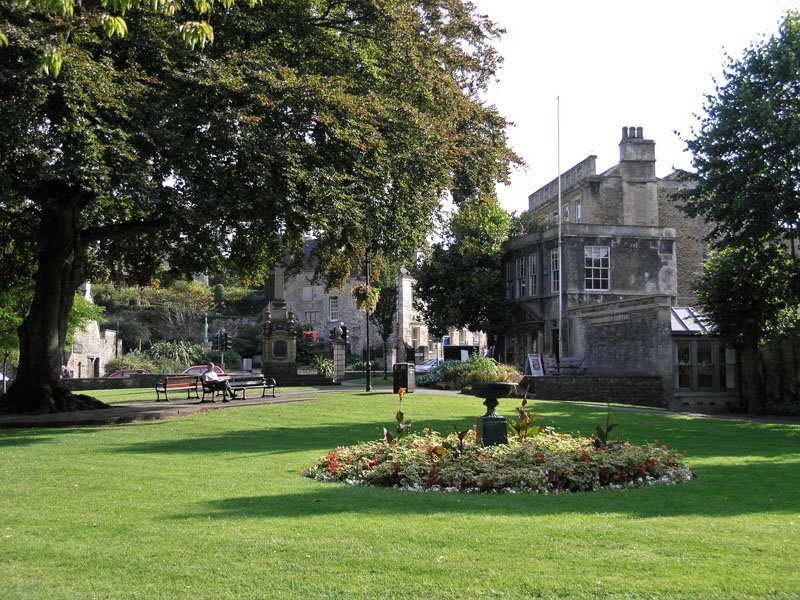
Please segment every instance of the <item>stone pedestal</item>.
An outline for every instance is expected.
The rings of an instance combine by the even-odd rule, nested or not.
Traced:
[[[340,383],[344,381],[345,373],[345,358],[346,342],[340,338],[331,340],[331,343],[333,351],[333,361],[334,365],[333,380],[335,382]]]

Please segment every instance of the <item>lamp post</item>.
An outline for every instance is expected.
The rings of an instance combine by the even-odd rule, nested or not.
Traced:
[[[365,310],[366,318],[366,384],[365,391],[371,391],[372,387],[371,378],[371,366],[370,345],[369,326],[370,312]],[[367,288],[370,286],[370,263],[367,255],[365,258],[365,275]]]

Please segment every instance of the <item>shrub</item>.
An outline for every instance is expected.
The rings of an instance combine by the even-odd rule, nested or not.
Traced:
[[[185,341],[168,342],[162,341],[154,344],[147,350],[143,353],[145,357],[157,365],[156,372],[171,373],[178,373],[188,366],[207,362],[204,350],[201,345]]]
[[[475,361],[470,361],[470,369],[465,378],[467,383],[504,382],[518,383],[522,378],[515,366],[498,363],[495,359],[487,357],[483,357]]]
[[[108,375],[118,370],[129,369],[143,369],[150,373],[157,373],[161,370],[154,362],[146,358],[138,352],[134,351],[123,356],[112,359],[107,362],[105,368],[105,375]]]
[[[440,389],[461,389],[472,382],[481,381],[505,381],[518,382],[522,379],[515,366],[500,364],[492,357],[483,357],[473,353],[467,362],[448,360],[428,371],[417,376],[414,383],[421,387],[432,387]]]
[[[326,358],[322,355],[316,354],[314,357],[313,363],[319,374],[323,375],[325,377],[332,377],[334,373],[334,363],[332,359]]]

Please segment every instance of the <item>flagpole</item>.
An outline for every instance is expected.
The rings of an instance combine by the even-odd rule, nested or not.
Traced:
[[[558,363],[560,366],[560,361],[563,355],[563,297],[562,282],[565,280],[562,274],[564,269],[562,253],[562,190],[560,158],[560,96],[557,96],[557,160],[558,182],[558,266],[559,264],[558,299],[559,320],[558,323]]]

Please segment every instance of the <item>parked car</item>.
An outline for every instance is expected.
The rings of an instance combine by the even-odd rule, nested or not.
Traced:
[[[206,371],[207,365],[195,365],[187,368],[180,374],[189,375],[193,375],[200,376]],[[217,374],[221,376],[226,374],[224,370],[217,365],[214,365],[214,370]]]
[[[431,370],[442,363],[442,359],[429,359],[415,365],[414,370],[415,373],[423,373],[427,372]]]
[[[133,375],[144,374],[148,374],[148,371],[141,369],[124,369],[122,370],[118,370],[112,373],[107,377],[112,378],[127,378]]]

